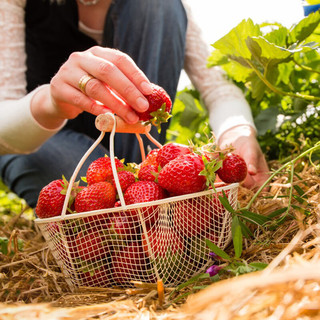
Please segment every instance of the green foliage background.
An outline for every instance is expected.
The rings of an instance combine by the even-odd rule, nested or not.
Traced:
[[[208,60],[208,67],[219,66],[225,70],[228,78],[241,88],[251,108],[258,134],[258,139],[262,149],[269,160],[281,160],[308,149],[319,141],[320,131],[319,119],[320,101],[320,88],[319,84],[320,68],[319,42],[320,38],[320,12],[315,12],[291,27],[287,28],[278,23],[271,24],[265,23],[259,25],[254,23],[251,19],[244,20],[223,37],[212,44],[213,50]],[[205,141],[210,130],[208,123],[208,114],[196,90],[192,89],[186,89],[179,93],[173,109],[174,116],[167,139],[185,143],[188,138],[196,142]]]

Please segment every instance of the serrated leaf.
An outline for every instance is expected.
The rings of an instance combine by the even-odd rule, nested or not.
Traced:
[[[293,27],[288,36],[288,42],[291,43],[301,42],[303,41],[311,35],[318,26],[320,22],[320,12],[318,11],[308,15],[308,16],[301,20],[298,24]]]
[[[246,39],[251,36],[257,36],[262,35],[258,25],[253,23],[251,19],[241,21],[235,28],[234,28],[227,34],[219,40],[214,43],[213,47],[221,51],[222,54],[232,55],[236,57],[241,57],[245,59],[251,59],[251,54],[245,42]]]
[[[287,62],[291,58],[293,53],[285,48],[281,47],[269,42],[265,38],[261,37],[249,37],[246,39],[246,43],[253,57],[256,59],[265,67],[271,64],[274,66],[279,63],[283,62]]]

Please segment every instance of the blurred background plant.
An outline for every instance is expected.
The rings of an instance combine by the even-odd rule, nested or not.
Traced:
[[[223,37],[212,44],[213,50],[208,60],[208,67],[219,66],[223,68],[227,77],[243,90],[245,96],[251,107],[254,119],[258,132],[258,140],[268,160],[286,160],[295,154],[302,152],[313,146],[319,140],[320,132],[319,115],[320,105],[320,57],[319,53],[320,33],[320,12],[317,11],[304,18],[298,23],[289,28],[277,23],[268,23],[256,24],[250,19],[244,20]],[[208,114],[201,98],[196,90],[192,88],[188,88],[179,92],[173,108],[173,117],[167,136],[168,140],[175,140],[184,144],[188,139],[196,143],[206,140],[210,131],[208,123]],[[314,153],[313,158],[319,158],[318,154]]]

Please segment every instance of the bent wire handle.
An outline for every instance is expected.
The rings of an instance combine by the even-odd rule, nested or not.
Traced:
[[[100,143],[104,137],[106,132],[110,132],[110,141],[109,145],[110,149],[110,156],[112,169],[115,180],[117,190],[119,195],[119,199],[122,207],[126,207],[124,200],[122,191],[118,177],[117,171],[114,158],[114,136],[116,132],[125,133],[135,133],[137,138],[139,142],[141,154],[144,160],[144,149],[143,142],[140,136],[140,132],[146,135],[150,141],[154,143],[157,147],[161,148],[162,146],[159,142],[150,135],[149,132],[151,129],[151,125],[147,125],[147,126],[140,122],[133,124],[129,124],[119,117],[109,112],[108,113],[99,115],[96,117],[95,124],[97,129],[101,131],[100,135],[91,147],[87,151],[83,156],[79,162],[72,175],[69,182],[63,207],[61,214],[61,216],[64,220],[65,217],[70,197],[75,180],[83,164],[88,157],[92,152]]]

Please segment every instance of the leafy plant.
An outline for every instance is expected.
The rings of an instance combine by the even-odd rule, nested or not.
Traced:
[[[250,105],[258,131],[260,145],[270,159],[280,159],[298,151],[303,151],[313,146],[319,139],[320,126],[318,120],[320,101],[320,59],[319,50],[320,30],[319,26],[320,20],[320,11],[311,14],[289,29],[278,23],[257,25],[250,19],[244,20],[223,37],[213,44],[214,50],[208,60],[208,67],[221,66],[235,83],[242,88]]]

